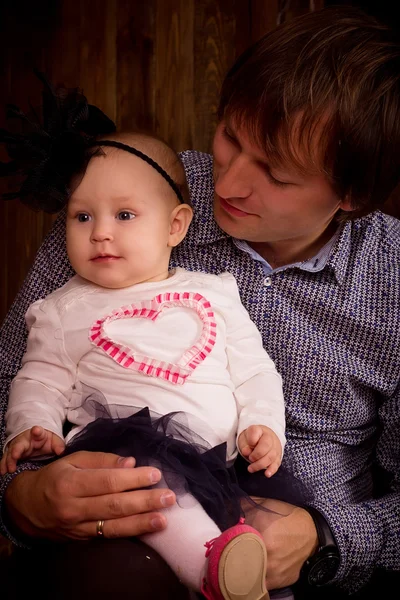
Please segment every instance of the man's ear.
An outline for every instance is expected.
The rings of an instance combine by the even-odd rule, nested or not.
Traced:
[[[181,204],[172,211],[170,218],[170,232],[168,242],[168,247],[174,247],[178,245],[184,238],[186,234],[190,224],[193,216],[193,212],[191,207],[187,204]]]
[[[340,209],[345,212],[351,212],[356,209],[354,207],[352,204],[350,194],[346,194],[346,195],[340,204]]]

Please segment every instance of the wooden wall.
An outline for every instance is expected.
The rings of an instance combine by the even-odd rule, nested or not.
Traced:
[[[289,20],[295,15],[322,7],[322,0],[183,0],[11,0],[0,2],[0,126],[4,125],[4,104],[10,101],[27,110],[30,102],[34,107],[40,103],[40,87],[31,69],[35,66],[44,71],[53,82],[82,88],[89,101],[96,104],[115,120],[119,129],[150,128],[163,137],[178,150],[193,148],[209,152],[216,121],[215,115],[221,81],[227,69],[245,48],[282,20]],[[38,247],[53,221],[51,216],[33,212],[16,201],[0,204],[0,322],[4,316],[32,263]],[[0,182],[0,192],[5,190],[4,182]]]

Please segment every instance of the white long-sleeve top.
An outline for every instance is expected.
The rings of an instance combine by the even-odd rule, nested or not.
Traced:
[[[95,399],[107,403],[107,412],[116,417],[124,407],[147,407],[158,415],[180,410],[186,414],[189,426],[212,446],[227,441],[227,460],[232,460],[237,454],[236,441],[241,432],[253,424],[268,426],[278,435],[284,449],[285,439],[284,403],[281,378],[263,346],[260,334],[241,303],[235,279],[228,272],[218,276],[201,273],[194,273],[178,268],[166,280],[141,284],[121,289],[104,289],[76,276],[60,289],[31,305],[25,317],[29,331],[27,348],[20,370],[12,383],[7,416],[7,443],[17,435],[35,425],[40,425],[62,437],[65,419],[73,425],[67,441],[93,419],[82,402],[89,390],[102,392]]]

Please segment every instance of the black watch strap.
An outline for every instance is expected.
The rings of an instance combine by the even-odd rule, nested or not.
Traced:
[[[316,509],[312,507],[305,507],[305,508],[312,518],[314,522],[316,528],[319,541],[319,548],[323,548],[328,546],[337,547],[334,537],[326,520],[320,512]]]
[[[305,507],[314,521],[317,532],[319,543],[317,551],[305,562],[301,571],[301,580],[312,587],[318,587],[323,586],[333,580],[339,567],[340,559],[338,548],[333,535],[327,522],[321,513],[313,507]]]

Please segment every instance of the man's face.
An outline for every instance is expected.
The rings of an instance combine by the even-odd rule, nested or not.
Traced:
[[[323,234],[339,209],[350,210],[348,203],[340,200],[323,173],[302,175],[290,165],[277,168],[270,165],[264,151],[251,141],[246,131],[221,122],[217,128],[213,145],[215,190],[214,213],[216,221],[223,231],[234,237],[256,243],[278,244],[305,243],[313,241]]]

